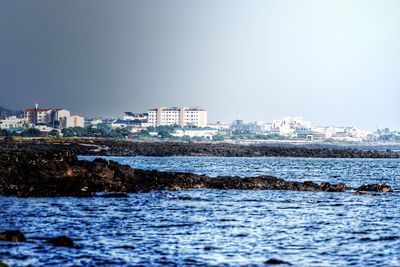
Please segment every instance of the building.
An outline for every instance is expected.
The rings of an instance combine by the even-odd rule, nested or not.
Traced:
[[[312,131],[297,131],[294,136],[296,139],[310,141],[322,141],[326,140],[326,134],[324,133]]]
[[[83,115],[71,115],[73,116],[69,116],[60,118],[60,128],[63,129],[67,128],[84,127],[84,122],[85,120]]]
[[[148,121],[143,121],[138,119],[130,120],[116,119],[118,120],[114,120],[111,124],[111,128],[114,129],[120,129],[125,128],[132,132],[138,132],[142,130],[144,130],[149,126],[147,122]]]
[[[99,127],[97,126],[104,123],[103,120],[96,118],[93,119],[85,120],[85,127],[89,127],[96,128]]]
[[[126,115],[123,118],[123,120],[139,120],[145,122],[149,121],[148,120],[148,114],[146,113],[139,113],[125,112]]]
[[[26,119],[27,123],[33,126],[40,125],[45,125],[53,127],[59,127],[60,122],[61,118],[70,116],[70,111],[63,109],[40,108],[39,108],[37,104],[36,104],[34,108],[30,109],[26,109],[24,112],[24,118]]]
[[[35,125],[40,124],[44,124],[48,125],[51,120],[51,117],[52,109],[47,108],[41,109],[40,109],[36,106],[35,108],[31,109],[26,109],[24,112],[24,117],[28,122],[30,124]]]
[[[295,136],[295,132],[306,132],[311,130],[311,122],[307,121],[306,121],[301,117],[283,117],[285,118],[274,120],[273,119],[272,126],[270,129],[271,133],[275,133],[284,136],[293,137]]]
[[[24,118],[18,118],[15,116],[11,116],[0,120],[0,129],[5,129],[9,130],[25,128],[27,124],[26,119]]]
[[[178,128],[173,131],[172,136],[179,137],[187,136],[192,138],[195,137],[203,137],[211,139],[211,138],[219,133],[218,129],[208,128],[199,129],[191,128]]]
[[[71,116],[70,111],[63,109],[53,109],[51,113],[51,115],[50,120],[48,124],[54,128],[55,127],[59,127],[61,119],[61,118],[66,117],[67,117]]]
[[[216,123],[212,123],[208,124],[208,128],[214,128],[219,130],[220,131],[226,131],[230,130],[231,126],[231,124],[227,123],[222,123],[224,122],[217,121]]]
[[[196,107],[188,108],[184,107],[180,108],[174,107],[170,108],[160,107],[158,108],[150,109],[148,113],[148,121],[150,126],[160,126],[165,125],[185,127],[188,126],[193,126],[202,128],[207,127],[207,112],[205,109]]]

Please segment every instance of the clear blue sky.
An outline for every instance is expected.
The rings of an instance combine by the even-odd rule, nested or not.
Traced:
[[[0,106],[12,108],[25,108],[37,102],[42,106],[63,107],[88,115],[121,115],[125,111],[141,112],[156,106],[202,105],[209,110],[209,120],[231,121],[239,116],[247,121],[260,120],[268,121],[286,115],[300,115],[317,124],[351,125],[373,129],[380,127],[400,128],[400,1],[337,0],[333,1],[276,0],[272,1],[170,0],[117,1],[85,0],[45,1],[0,0]]]

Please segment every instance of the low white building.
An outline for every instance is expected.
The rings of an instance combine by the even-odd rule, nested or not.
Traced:
[[[223,123],[218,121],[216,123],[212,123],[208,124],[208,128],[212,128],[217,129],[221,131],[229,130],[231,128],[231,124],[227,123]]]
[[[119,119],[112,121],[112,122],[110,126],[112,129],[125,128],[134,133],[142,130],[146,130],[149,125],[147,122],[148,121],[143,121],[138,119],[132,120],[128,120]]]
[[[103,124],[104,123],[103,120],[99,119],[95,119],[97,118],[93,119],[85,120],[85,127],[87,127],[98,128],[96,127],[100,124]]]
[[[205,128],[201,129],[191,128],[176,128],[172,134],[172,136],[179,137],[188,136],[192,138],[193,137],[201,137],[210,138],[218,134],[218,129],[212,128]]]
[[[64,117],[60,118],[60,128],[63,129],[67,128],[84,127],[84,116],[82,115],[71,115],[73,116]]]
[[[25,128],[27,125],[27,120],[24,118],[18,118],[15,116],[11,116],[0,120],[0,129],[10,129]]]
[[[48,133],[53,130],[55,129],[53,128],[43,124],[37,124],[39,125],[35,125],[33,128],[37,129],[41,132],[44,133]]]
[[[123,120],[135,120],[146,121],[147,123],[148,119],[148,114],[146,113],[136,113],[130,112],[125,112],[125,114],[127,115],[123,116]]]

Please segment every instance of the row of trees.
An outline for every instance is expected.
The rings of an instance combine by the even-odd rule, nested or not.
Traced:
[[[258,134],[248,131],[233,131],[231,134],[230,138],[234,140],[285,140],[288,138],[286,137],[278,134],[272,133],[274,134]]]
[[[30,137],[39,137],[42,135],[40,131],[39,130],[34,128],[29,128],[31,129],[27,129],[21,132],[8,132],[8,131],[4,129],[0,129],[0,136],[7,137],[13,136]]]
[[[96,128],[87,127],[87,128],[78,127],[72,128],[68,128],[61,130],[61,135],[58,130],[53,130],[48,133],[48,136],[53,137],[58,137],[62,135],[64,137],[83,137],[106,138],[124,139],[128,137],[134,139],[150,139],[154,138],[167,139],[177,140],[190,142],[193,141],[205,141],[209,140],[218,141],[223,141],[224,137],[220,135],[213,136],[212,139],[203,137],[191,137],[186,135],[182,137],[175,137],[171,134],[173,130],[173,128],[169,126],[163,126],[155,128],[150,128],[149,130],[158,132],[156,137],[152,137],[146,129],[136,133],[132,133],[125,128],[112,129]],[[44,135],[36,128],[31,128],[18,133],[11,133],[5,130],[0,129],[0,136],[9,136],[32,137],[40,137]]]
[[[101,127],[97,128],[87,127],[88,128],[76,127],[74,128],[67,128],[62,130],[61,132],[64,137],[87,137],[110,138],[125,138],[129,136],[135,138],[139,138],[141,139],[146,138],[150,137],[149,131],[143,130],[137,133],[131,133],[128,129],[124,128],[110,129],[101,128]]]

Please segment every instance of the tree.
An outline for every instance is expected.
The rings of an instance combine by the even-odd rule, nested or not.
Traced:
[[[85,128],[79,127],[75,127],[73,128],[72,128],[75,134],[75,136],[80,137],[86,136],[86,132]]]
[[[158,132],[158,136],[163,139],[166,138],[170,138],[171,136],[170,132],[163,130]]]
[[[215,141],[224,141],[225,140],[224,136],[220,135],[214,135],[213,137],[212,135],[212,140]]]
[[[181,137],[182,141],[188,142],[192,141],[191,140],[190,136],[186,135],[185,135]]]
[[[60,135],[59,131],[54,129],[52,130],[47,134],[50,136],[55,137],[59,137]]]
[[[75,133],[73,129],[71,128],[64,128],[64,130],[63,128],[61,132],[63,135],[63,137],[74,137],[75,135]]]
[[[4,129],[0,129],[0,136],[9,136],[9,132],[8,131]]]
[[[91,137],[106,137],[107,135],[107,131],[105,129],[101,128],[98,128],[88,127],[84,130],[86,130],[86,136]]]
[[[141,130],[141,131],[137,133],[138,138],[146,138],[150,137],[150,135],[148,131],[146,130]]]
[[[30,128],[26,130],[20,133],[22,134],[19,134],[23,137],[40,137],[42,135],[40,131],[41,130],[39,130],[35,128]]]

